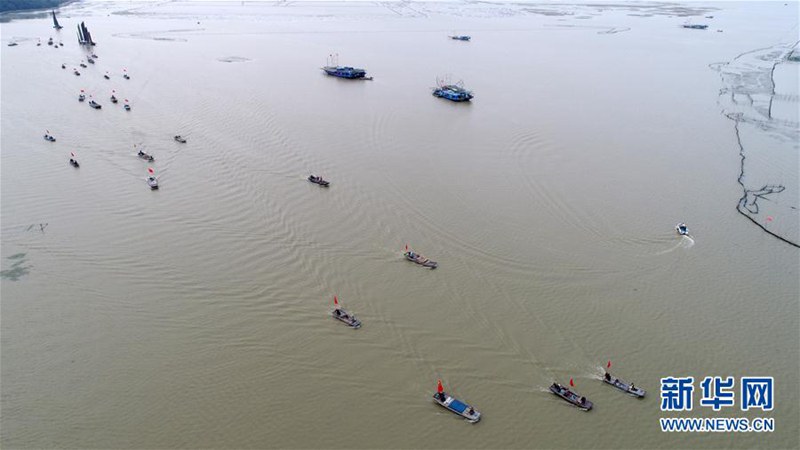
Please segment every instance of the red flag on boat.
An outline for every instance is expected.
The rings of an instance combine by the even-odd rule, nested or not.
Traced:
[[[574,383],[573,378],[570,378],[570,386],[574,387]]]
[[[337,308],[339,306],[338,299],[338,297],[336,296],[334,296],[334,304]]]
[[[82,89],[79,91],[82,93],[85,91]]]
[[[611,361],[609,360],[607,364],[607,369],[610,368],[611,368]]]
[[[405,248],[406,253],[408,250],[408,246],[406,243]]]
[[[443,391],[443,387],[441,379],[438,380],[437,388],[437,392],[441,394],[444,390]]]
[[[148,172],[151,174],[154,174],[154,172],[153,168],[148,168]]]

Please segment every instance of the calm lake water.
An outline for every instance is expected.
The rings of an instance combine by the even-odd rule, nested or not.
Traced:
[[[60,32],[44,14],[15,15],[2,25],[1,65],[2,362],[2,447],[7,448],[796,448],[800,447],[800,263],[798,252],[798,69],[786,56],[798,39],[798,2],[580,5],[482,3],[138,2],[84,1],[59,9]],[[766,412],[701,407],[699,381],[708,376],[773,376],[776,408]],[[774,417],[775,433],[661,433],[658,417]],[[660,377],[695,376],[695,409],[684,414],[660,411]],[[482,422],[471,426],[431,402],[439,377],[447,390],[483,412]],[[462,82],[476,94],[471,104],[456,104],[430,96],[438,77]],[[596,407],[585,414],[547,392],[548,385],[570,380]],[[319,69],[333,53],[342,64],[364,67],[374,81],[350,81],[326,77]],[[615,374],[649,391],[638,401],[599,382],[608,359]],[[334,295],[365,324],[354,331],[329,317]],[[428,271],[402,259],[405,244],[440,263]],[[74,27],[84,20],[97,44],[90,52],[78,45]],[[76,100],[81,89],[104,106],[97,111]],[[326,190],[304,180],[311,172],[332,181]],[[152,166],[162,188],[151,192],[144,180]],[[677,237],[675,223],[687,222],[694,239]],[[152,164],[136,157],[135,146],[155,155]],[[682,29],[685,22],[710,24],[705,31]],[[472,35],[469,43],[447,39],[453,33]],[[97,63],[78,67],[93,50]],[[71,151],[80,162],[79,170],[68,166]],[[58,139],[54,144],[41,139],[46,129]],[[51,36],[64,47],[46,45]]]

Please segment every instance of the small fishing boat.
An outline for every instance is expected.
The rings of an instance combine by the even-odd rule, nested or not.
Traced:
[[[454,35],[449,37],[453,40],[466,41],[470,41],[471,37],[467,35]]]
[[[80,67],[85,68],[87,68],[87,65],[82,62],[78,65],[80,65]]]
[[[481,414],[470,405],[448,395],[444,392],[441,380],[439,380],[437,386],[437,392],[432,396],[435,402],[446,409],[464,418],[471,423],[475,423],[480,420]]]
[[[424,267],[434,269],[438,267],[438,263],[410,250],[408,250],[408,246],[406,244],[406,251],[404,255],[406,259]]]
[[[159,188],[157,179],[153,176],[152,175],[147,177],[147,183],[151,189],[152,190],[160,189]]]
[[[8,44],[9,47],[17,46],[18,44],[18,43],[13,41]]]
[[[462,82],[454,83],[449,83],[444,80],[437,79],[437,87],[433,89],[432,95],[452,101],[457,102],[461,102],[470,101],[474,96],[472,92],[465,89]]]
[[[330,182],[325,180],[321,177],[311,175],[308,177],[308,181],[319,185],[323,187],[329,187],[330,183]]]
[[[188,141],[180,135],[176,135],[175,137],[174,135],[174,140],[180,143],[185,143]]]
[[[111,102],[116,104],[118,101],[119,100],[115,97],[116,96],[112,94],[112,97],[111,95],[110,100]]]
[[[629,394],[638,398],[642,398],[645,396],[646,392],[642,389],[635,387],[633,383],[628,383],[613,376],[612,377],[607,371],[604,376],[603,381],[608,384]]]
[[[92,58],[97,59],[98,59],[98,56],[96,54],[92,53],[91,56]]]
[[[70,158],[69,162],[73,167],[78,168],[79,166],[79,164],[77,160],[73,158]]]
[[[101,109],[102,107],[100,104],[93,100],[90,100],[88,103],[89,106],[95,109]]]
[[[47,134],[43,135],[44,139],[50,142],[55,142],[56,140],[56,138],[51,135]]]
[[[685,223],[678,223],[675,228],[677,233],[682,236],[688,236],[689,234],[689,230]]]
[[[75,74],[73,75],[79,76],[81,75],[79,71],[75,68],[73,73]]]
[[[334,296],[334,309],[331,314],[334,318],[341,321],[346,324],[352,328],[357,329],[361,327],[361,322],[353,314],[348,312],[339,306],[338,300],[337,296]]]
[[[66,69],[66,65],[64,64],[61,65],[62,69]]]
[[[141,150],[139,150],[137,155],[138,157],[150,162],[154,161],[154,157],[153,156],[146,153]]]
[[[127,80],[131,79],[130,78],[128,74],[126,72],[124,75],[123,73],[123,78]]]
[[[131,109],[130,105],[126,103],[125,105],[124,103],[124,110],[126,111],[130,111]]]
[[[591,410],[593,406],[592,402],[572,391],[568,388],[557,383],[553,383],[550,387],[550,391],[561,398],[579,408],[585,411]]]
[[[103,77],[108,80],[109,78],[110,80],[110,77],[106,72]]]
[[[48,40],[47,44],[51,46],[53,45],[53,41],[52,37]]]
[[[85,95],[82,90],[78,97],[79,102],[81,102],[85,101]]]
[[[698,24],[683,24],[682,27],[688,29],[693,29],[704,30],[708,28],[708,25]]]
[[[95,60],[91,58],[87,58],[87,62],[91,64],[95,64]]]

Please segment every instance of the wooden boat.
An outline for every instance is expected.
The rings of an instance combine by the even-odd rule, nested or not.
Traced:
[[[323,187],[329,187],[330,183],[330,182],[325,180],[321,177],[311,175],[308,177],[308,181],[319,185]]]
[[[174,140],[180,143],[185,143],[188,141],[180,135],[176,135],[175,137],[174,135]]]
[[[137,155],[140,158],[150,162],[154,161],[154,157],[140,150],[139,151]]]
[[[404,255],[406,259],[424,267],[434,269],[438,267],[438,263],[410,250],[408,250],[406,245],[406,251]]]
[[[479,421],[482,414],[468,404],[457,399],[445,393],[440,379],[438,382],[437,391],[433,396],[435,402],[446,409],[462,417],[471,423],[475,423]]]
[[[593,403],[584,397],[579,395],[568,388],[557,383],[553,383],[550,387],[550,391],[564,400],[585,411],[591,410],[593,406]]]
[[[351,327],[357,329],[361,327],[361,322],[353,314],[348,312],[339,306],[338,297],[334,295],[334,309],[331,314],[334,318],[341,321]]]
[[[642,389],[635,387],[633,383],[628,383],[613,376],[612,376],[606,371],[603,381],[608,384],[629,394],[638,398],[642,398],[645,396],[646,392]]]

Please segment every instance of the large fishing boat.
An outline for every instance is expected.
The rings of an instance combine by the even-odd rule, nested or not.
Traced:
[[[462,81],[455,83],[451,83],[444,79],[437,78],[437,87],[433,89],[432,93],[434,96],[456,102],[461,102],[470,101],[474,96],[472,92],[465,89]]]
[[[364,69],[356,68],[349,66],[342,66],[338,65],[338,55],[329,55],[326,65],[322,69],[327,75],[349,79],[366,79],[366,72]]]

